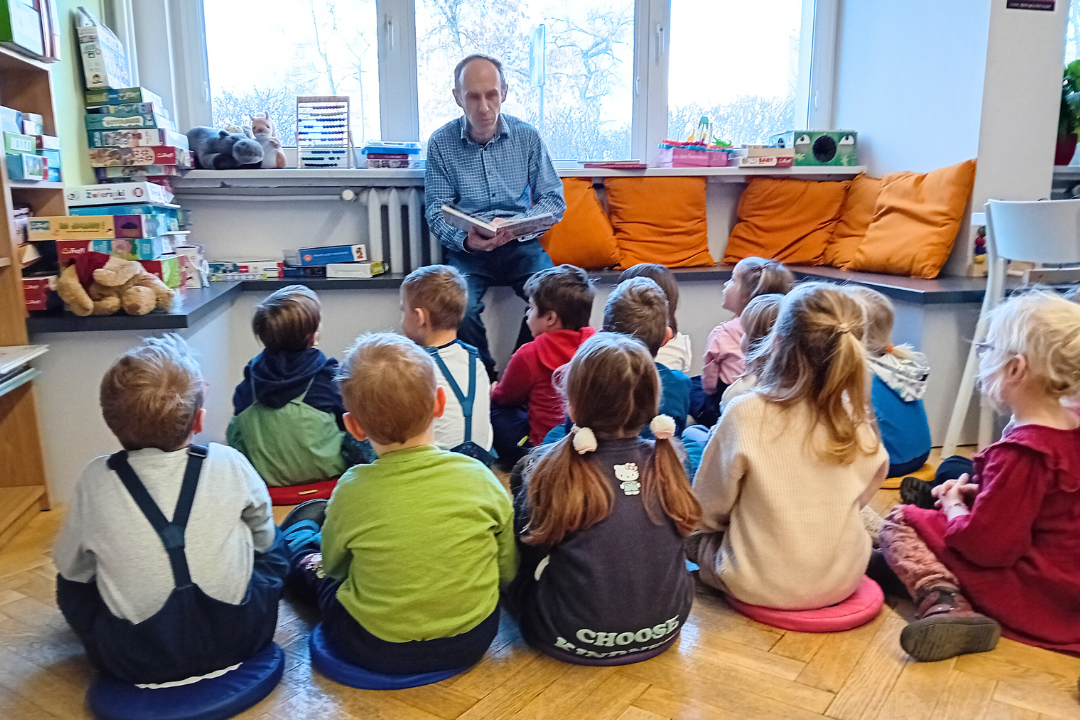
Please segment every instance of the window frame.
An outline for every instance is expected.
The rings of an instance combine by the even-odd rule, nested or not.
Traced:
[[[631,142],[631,156],[652,163],[658,153],[657,146],[667,133],[671,0],[635,0]],[[376,0],[381,136],[383,140],[419,141],[415,0]],[[796,98],[796,117],[805,118],[806,127],[792,129],[832,129],[840,0],[803,0],[802,33],[800,45],[800,80]],[[174,62],[178,119],[186,119],[190,125],[212,125],[206,37],[202,26],[204,15],[203,2],[171,2],[171,55]],[[140,54],[163,45],[144,38],[138,45]],[[130,6],[131,0],[106,0]],[[810,72],[802,73],[805,62]]]

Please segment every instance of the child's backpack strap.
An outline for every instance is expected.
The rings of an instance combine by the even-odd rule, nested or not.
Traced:
[[[439,353],[439,348],[426,348],[427,352],[431,355],[461,406],[464,419],[464,435],[463,442],[472,442],[472,419],[476,388],[476,379],[477,367],[480,361],[479,353],[475,348],[456,339],[454,342],[466,350],[469,356],[469,382],[467,395],[462,393],[461,389]]]
[[[191,445],[188,449],[188,459],[177,504],[171,522],[166,518],[130,465],[127,451],[119,452],[109,457],[106,465],[117,474],[137,505],[159,536],[168,555],[176,588],[182,588],[192,584],[185,553],[185,532],[197,487],[202,464],[207,455],[207,447]]]

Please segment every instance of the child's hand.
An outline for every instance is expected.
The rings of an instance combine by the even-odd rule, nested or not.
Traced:
[[[954,487],[957,485],[967,484],[969,480],[969,475],[965,473],[958,478],[946,480],[943,484],[936,487],[931,490],[931,494],[935,499],[940,499]]]

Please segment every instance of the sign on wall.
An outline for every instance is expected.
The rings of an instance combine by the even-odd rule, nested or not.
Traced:
[[[1007,9],[1013,9],[1047,11],[1054,11],[1055,7],[1055,0],[1007,0]]]

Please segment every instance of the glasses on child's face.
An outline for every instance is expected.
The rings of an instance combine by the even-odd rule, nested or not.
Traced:
[[[976,343],[976,352],[978,357],[981,358],[994,349],[993,343],[985,342]]]

